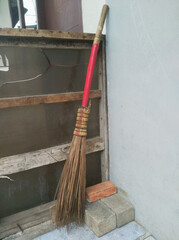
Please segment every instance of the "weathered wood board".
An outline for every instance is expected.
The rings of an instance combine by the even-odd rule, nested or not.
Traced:
[[[56,225],[52,224],[51,220],[50,208],[55,205],[55,201],[53,201],[33,208],[4,218],[0,219],[0,239],[8,240],[17,239],[31,239],[51,230],[55,229]]]
[[[9,175],[11,174],[29,170],[33,168],[41,167],[42,166],[55,163],[66,160],[69,150],[70,146],[70,142],[69,144],[65,144],[49,148],[36,151],[23,154],[16,155],[2,158],[0,158],[0,176],[3,175]],[[96,138],[88,139],[87,141],[86,150],[86,154],[88,154],[104,150],[104,143],[103,139],[99,137],[94,137]]]
[[[13,37],[23,37],[28,38],[26,37],[35,38],[43,38],[58,39],[63,40],[61,39],[68,40],[79,40],[83,41],[85,40],[89,40],[93,41],[95,35],[94,34],[82,33],[62,32],[58,31],[40,30],[22,29],[1,28],[0,28],[0,36]]]
[[[0,109],[13,107],[26,106],[42,104],[54,103],[65,102],[82,100],[83,92],[73,92],[71,93],[52,94],[42,95],[41,95],[22,97],[3,98],[0,98]],[[92,90],[89,95],[90,100],[91,99],[96,98],[100,98],[101,96],[101,91],[99,90]]]

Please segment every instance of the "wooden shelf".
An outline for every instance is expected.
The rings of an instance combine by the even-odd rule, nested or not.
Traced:
[[[94,39],[95,34],[83,33],[79,33],[65,32],[46,30],[42,30],[22,29],[18,29],[0,28],[0,45],[3,46],[14,46],[29,47],[29,44],[31,47],[44,48],[58,48],[67,49],[65,48],[72,49],[91,49],[92,42]],[[105,38],[105,35],[102,35],[101,38],[102,42]]]
[[[89,40],[93,41],[95,36],[94,34],[84,33],[75,33],[65,32],[46,30],[40,30],[22,29],[18,29],[4,28],[0,28],[0,36],[13,37],[21,37],[45,38],[55,39],[62,40],[84,40]]]
[[[4,98],[0,98],[0,109],[14,107],[25,106],[42,104],[57,103],[62,102],[66,102],[73,101],[82,100],[83,94],[83,92],[69,92],[67,93],[51,94],[31,96],[18,97]],[[101,90],[91,90],[90,93],[89,98],[92,99],[97,98],[101,98]]]
[[[25,211],[20,212],[16,214],[0,219],[0,239],[7,240],[17,239],[19,240],[28,239],[32,239],[38,236],[46,233],[56,228],[56,226],[51,220],[50,208],[54,206],[55,205],[55,201],[50,202],[33,208]]]
[[[65,144],[49,148],[36,151],[23,154],[16,155],[2,158],[0,158],[0,176],[3,175],[7,175],[20,172],[39,167],[55,163],[66,160],[69,151],[70,145],[70,143],[66,144]],[[87,154],[96,152],[104,150],[104,142],[103,138],[99,137],[94,137],[96,138],[87,139],[86,150]]]
[[[18,29],[0,29],[0,47],[10,47],[46,49],[69,49],[81,51],[85,50],[90,51],[94,37],[93,34],[66,33],[57,31]],[[105,48],[105,38],[103,35],[100,46],[100,50],[98,54],[98,60],[96,64],[98,64],[98,86],[99,90],[93,90],[90,94],[90,98],[101,98],[96,105],[100,107],[96,109],[95,116],[99,114],[99,136],[87,140],[87,145],[86,154],[100,152],[100,157],[102,181],[109,180],[109,160],[108,137],[108,120],[107,97],[106,67]],[[49,208],[53,207],[56,202],[50,202],[40,206],[0,219],[0,239],[7,240],[11,240],[16,239],[20,240],[29,239],[33,239],[38,236],[46,233],[56,228],[55,224],[52,223]],[[40,150],[7,157],[0,158],[0,176],[5,176],[16,173],[21,175],[21,172],[66,160],[70,147],[70,143],[61,145]],[[0,98],[0,110],[5,113],[14,112],[21,110],[15,107],[28,106],[42,104],[47,104],[60,102],[76,101],[82,99],[82,92],[37,95],[35,96],[27,96],[7,98]],[[25,202],[20,209],[24,209],[31,204]],[[14,107],[14,111],[10,111],[10,109],[4,110],[2,109]],[[22,184],[22,192],[25,194],[23,183]],[[8,210],[9,204],[7,201],[6,206],[7,212]],[[35,193],[32,192],[34,198],[36,198]],[[53,104],[50,107],[55,107]],[[44,114],[42,108],[42,114]]]

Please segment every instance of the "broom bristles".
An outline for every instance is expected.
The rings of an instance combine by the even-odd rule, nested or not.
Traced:
[[[83,222],[84,218],[85,208],[85,197],[86,175],[86,138],[84,135],[83,137],[74,135],[72,141],[70,149],[69,154],[64,167],[58,185],[55,198],[57,198],[56,211],[56,222],[57,226],[62,226],[66,225],[67,227],[71,222],[76,221],[79,225]]]

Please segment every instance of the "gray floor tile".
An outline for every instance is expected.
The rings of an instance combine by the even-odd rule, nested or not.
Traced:
[[[33,240],[64,240],[64,239],[58,230],[53,230],[55,231],[52,231],[48,233],[38,237]]]
[[[109,233],[101,237],[100,240],[135,240],[139,237],[145,234],[145,230],[139,225],[135,222],[131,222],[120,228],[117,228]]]
[[[90,230],[86,224],[85,224],[81,226],[80,227],[74,224],[73,223],[70,227],[69,231],[67,232],[65,227],[59,229],[59,230],[61,234],[64,238],[66,240],[91,240],[95,239],[96,235]]]
[[[155,240],[155,238],[151,236],[145,239],[146,240]]]
[[[135,240],[141,236],[145,234],[145,230],[139,225],[135,222],[134,221],[120,228],[116,228],[116,229],[110,232],[99,238],[90,230],[86,224],[80,227],[75,225],[76,224],[71,225],[69,231],[67,232],[65,227],[61,228],[58,229],[39,237],[34,239],[35,240]]]

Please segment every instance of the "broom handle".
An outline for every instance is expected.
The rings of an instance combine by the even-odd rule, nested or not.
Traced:
[[[94,69],[96,58],[100,42],[100,40],[104,24],[105,19],[108,11],[108,6],[106,5],[104,5],[102,11],[98,25],[97,29],[93,43],[91,52],[88,66],[86,78],[84,90],[82,104],[83,107],[87,107],[88,105],[89,96],[91,85]]]

